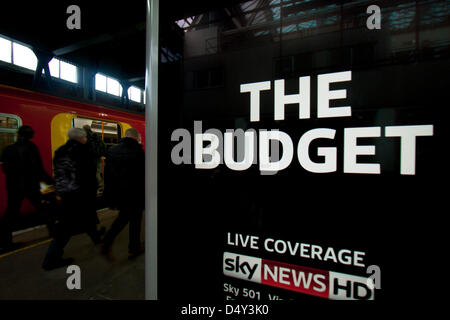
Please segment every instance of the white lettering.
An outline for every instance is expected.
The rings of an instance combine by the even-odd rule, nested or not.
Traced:
[[[245,84],[241,84],[240,88],[240,92],[243,93],[250,92],[250,122],[256,122],[260,120],[260,91],[269,90],[271,89],[271,81],[264,81],[260,82]]]
[[[309,76],[305,77],[299,77],[299,94],[285,95],[285,80],[275,80],[274,110],[274,120],[284,120],[285,116],[285,104],[299,104],[299,119],[310,119],[310,77]]]
[[[351,81],[352,77],[351,71],[346,71],[340,72],[318,75],[318,79],[317,106],[317,114],[318,118],[345,117],[351,116],[351,106],[337,107],[330,108],[329,104],[330,100],[341,99],[345,99],[347,96],[345,89],[339,90],[330,90],[329,86],[331,82],[332,83],[338,82]]]
[[[416,137],[421,136],[433,136],[433,125],[420,125],[416,126],[391,126],[385,128],[385,133],[386,137],[401,137],[401,166],[400,173],[403,175],[415,175],[416,151]]]
[[[357,155],[375,155],[375,146],[361,146],[357,145],[357,138],[370,137],[380,137],[381,133],[381,127],[366,127],[362,128],[344,128],[344,173],[353,173],[380,174],[380,165],[375,163],[357,163]]]

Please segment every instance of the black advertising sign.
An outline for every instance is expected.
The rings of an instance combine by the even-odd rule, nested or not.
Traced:
[[[355,300],[385,301],[401,297],[413,297],[425,289],[423,283],[412,283],[413,270],[432,271],[428,257],[439,253],[441,217],[437,205],[444,195],[439,183],[443,177],[442,156],[444,95],[447,90],[449,64],[448,1],[425,2],[403,1],[370,7],[370,2],[271,1],[265,4],[249,1],[236,4],[233,8],[215,8],[177,21],[178,28],[163,28],[161,38],[160,91],[159,221],[160,269],[161,297],[198,300],[260,302],[278,300],[300,301]],[[425,236],[430,229],[436,232]]]

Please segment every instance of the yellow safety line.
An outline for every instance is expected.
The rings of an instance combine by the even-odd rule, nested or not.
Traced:
[[[53,239],[48,239],[43,241],[42,241],[28,246],[23,248],[18,249],[4,254],[0,255],[0,259],[1,259],[10,255],[33,248],[50,242]]]

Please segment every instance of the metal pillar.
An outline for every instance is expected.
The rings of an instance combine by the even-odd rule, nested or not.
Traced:
[[[52,60],[53,56],[52,54],[43,51],[35,48],[33,50],[37,58],[38,62],[37,67],[35,71],[33,82],[33,87],[38,88],[39,88],[42,80],[42,72],[44,69],[44,77],[45,85],[48,87],[45,89],[51,90],[52,86],[51,82],[52,82],[51,76],[48,64]]]
[[[120,81],[120,83],[122,87],[121,102],[121,106],[127,109],[131,108],[130,107],[130,104],[128,90],[131,86],[128,82],[124,81]]]
[[[145,153],[146,168],[145,177],[146,181],[145,190],[145,275],[145,298],[148,300],[158,300],[158,251],[157,253],[158,245],[157,240],[158,206],[157,202],[158,196],[158,165],[157,161],[158,151],[158,73],[159,51],[159,0],[147,0],[146,52],[146,103],[145,118],[146,122],[145,133]]]
[[[95,80],[95,76],[97,72],[97,70],[89,67],[85,67],[83,68],[77,68],[82,72],[78,72],[82,74],[82,81],[83,95],[84,99],[93,101],[94,102],[96,101]]]

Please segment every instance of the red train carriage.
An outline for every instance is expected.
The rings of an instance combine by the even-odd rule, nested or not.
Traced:
[[[48,173],[52,173],[52,158],[55,150],[67,141],[67,131],[72,127],[82,127],[87,124],[91,126],[92,130],[101,136],[107,145],[111,145],[117,143],[127,129],[134,126],[142,135],[142,144],[145,145],[145,127],[144,116],[127,112],[57,97],[21,89],[0,85],[0,157],[3,150],[6,146],[15,142],[17,129],[22,125],[29,125],[36,131],[33,141],[39,148],[45,169]],[[6,183],[3,170],[0,170],[0,218],[4,215],[7,204],[7,198]],[[32,213],[34,208],[25,200],[21,209],[21,215]]]

